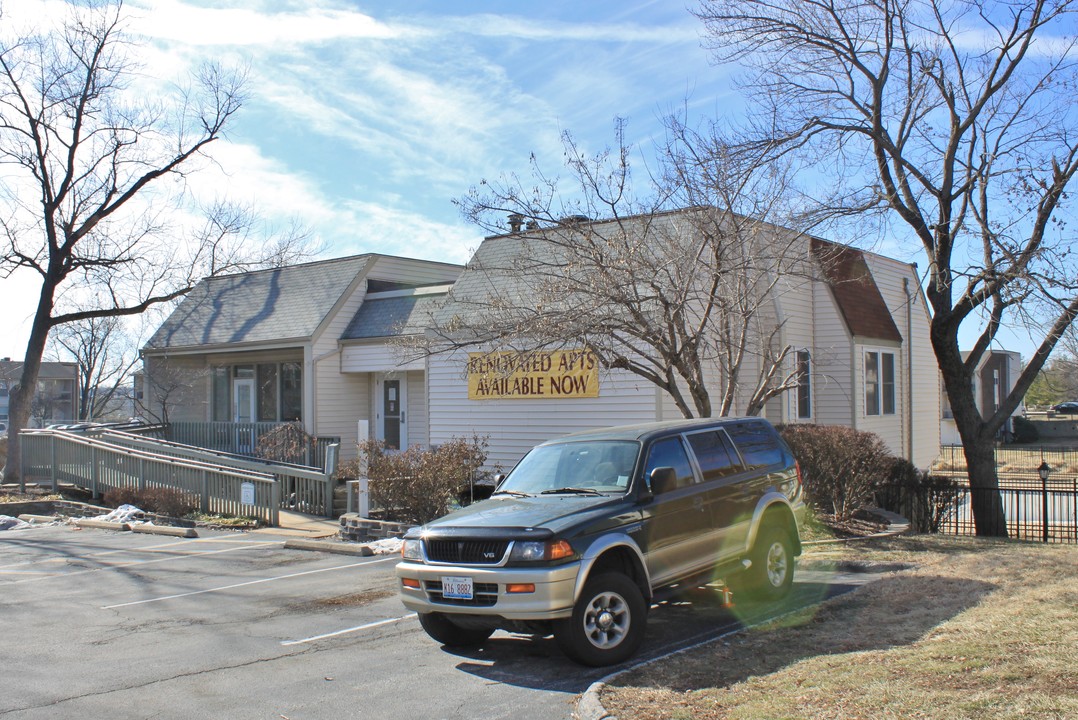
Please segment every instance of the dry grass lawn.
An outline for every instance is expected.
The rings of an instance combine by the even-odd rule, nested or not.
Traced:
[[[606,709],[621,720],[730,718],[745,719],[806,718],[822,719],[939,718],[999,719],[1004,718],[1078,719],[1078,547],[926,536],[908,536],[842,548],[826,546],[808,551],[802,565],[818,570],[822,564],[844,562],[899,564],[912,566],[820,606],[652,664],[612,680],[601,696]]]

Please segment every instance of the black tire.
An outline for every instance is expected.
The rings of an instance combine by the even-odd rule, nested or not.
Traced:
[[[783,599],[789,592],[792,586],[794,571],[794,561],[793,548],[789,533],[785,528],[773,525],[767,525],[761,528],[750,555],[751,567],[740,576],[736,577],[733,585],[735,589],[734,600],[737,601],[739,591],[750,600],[773,602]]]
[[[630,657],[639,647],[643,639],[647,612],[647,606],[640,589],[634,582],[623,574],[613,572],[602,574],[587,581],[573,610],[572,617],[555,621],[555,639],[562,651],[571,659],[581,664],[596,667],[616,664]]]
[[[424,613],[419,615],[419,621],[424,630],[431,638],[445,646],[452,647],[475,647],[483,644],[493,633],[493,628],[486,629],[478,628],[465,628],[458,625],[442,613]]]

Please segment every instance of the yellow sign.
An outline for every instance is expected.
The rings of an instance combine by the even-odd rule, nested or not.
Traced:
[[[594,398],[599,396],[598,363],[594,354],[585,350],[556,351],[469,353],[467,371],[469,400],[506,399]]]

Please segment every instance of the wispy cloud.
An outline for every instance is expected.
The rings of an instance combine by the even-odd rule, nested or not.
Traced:
[[[144,35],[196,45],[275,45],[308,43],[351,38],[390,38],[398,35],[398,31],[366,14],[356,11],[314,6],[301,11],[266,11],[264,3],[237,3],[230,7],[205,7],[179,0],[141,0],[134,3],[135,29]]]

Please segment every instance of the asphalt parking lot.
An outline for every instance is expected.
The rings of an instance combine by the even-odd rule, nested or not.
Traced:
[[[201,532],[202,538],[186,539],[59,526],[5,532],[0,538],[0,599],[6,672],[0,673],[0,718],[106,717],[159,718],[186,717],[275,718],[381,717],[408,718],[569,718],[578,694],[611,670],[581,668],[564,659],[551,638],[535,639],[499,633],[482,650],[452,653],[428,639],[397,598],[393,572],[396,556],[353,557],[283,548],[285,537],[266,533]],[[716,593],[696,593],[690,602],[666,603],[652,609],[642,657],[653,657],[732,630],[744,619],[719,605]],[[796,584],[795,605],[809,604],[867,579],[803,578]]]

